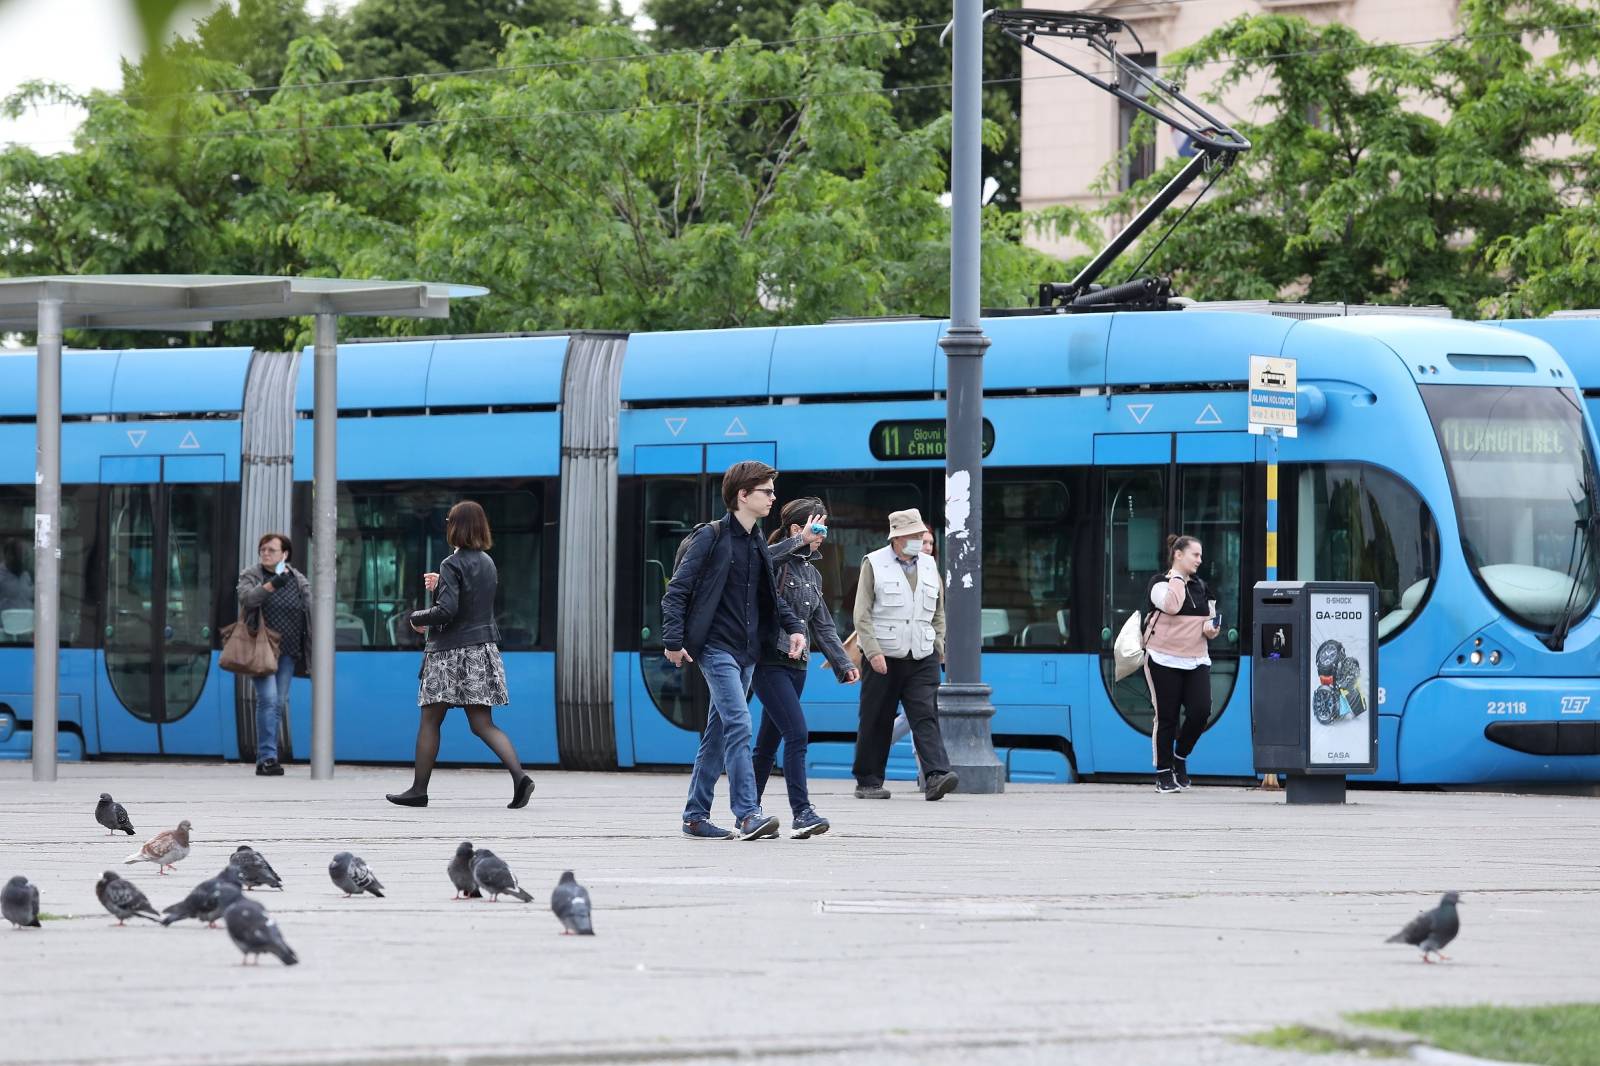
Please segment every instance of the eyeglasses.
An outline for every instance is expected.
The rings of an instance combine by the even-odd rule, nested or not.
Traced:
[[[265,555],[272,554],[282,554],[282,549],[270,545],[259,548],[259,554]]]
[[[775,489],[758,488],[751,490],[754,493],[761,493],[766,495],[770,498],[775,499],[777,494]]]

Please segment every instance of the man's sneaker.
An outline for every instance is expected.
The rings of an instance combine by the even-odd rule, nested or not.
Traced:
[[[813,807],[807,806],[793,820],[791,832],[791,839],[804,839],[826,833],[830,828],[830,822],[818,814]]]
[[[738,836],[742,840],[753,840],[768,837],[776,837],[779,830],[780,821],[777,816],[767,815],[759,812],[746,816],[739,824]]]
[[[854,791],[855,799],[888,799],[892,797],[888,789],[880,785],[872,786],[864,785],[858,785]]]
[[[274,759],[269,759],[257,764],[255,772],[257,776],[284,776],[284,768]]]
[[[1156,792],[1161,793],[1175,793],[1181,790],[1175,779],[1174,771],[1170,769],[1159,770],[1156,776]]]
[[[1186,758],[1174,756],[1173,775],[1176,786],[1179,790],[1186,790],[1192,785],[1186,769]]]
[[[736,833],[718,827],[707,820],[696,820],[682,822],[682,832],[684,836],[701,839],[731,839],[735,837]]]
[[[955,790],[959,783],[957,775],[952,772],[935,774],[930,777],[925,791],[925,799],[929,801],[936,801]]]

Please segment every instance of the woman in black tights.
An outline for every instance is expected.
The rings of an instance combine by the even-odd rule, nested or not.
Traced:
[[[493,614],[498,572],[487,551],[493,545],[487,515],[476,501],[461,501],[453,507],[446,518],[446,539],[455,551],[442,562],[440,572],[423,575],[427,589],[436,595],[432,607],[411,614],[410,624],[427,638],[417,700],[421,711],[413,785],[405,792],[386,795],[391,803],[422,808],[428,805],[427,788],[440,745],[440,728],[450,707],[464,707],[471,729],[499,758],[513,778],[513,796],[508,808],[526,807],[535,782],[524,772],[510,738],[493,723],[491,707],[509,704],[504,668],[497,646],[500,634]]]

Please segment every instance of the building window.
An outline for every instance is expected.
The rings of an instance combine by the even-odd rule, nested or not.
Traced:
[[[1129,148],[1134,138],[1135,121],[1144,113],[1126,101],[1118,99],[1118,150],[1121,167],[1120,188],[1125,190],[1154,173],[1156,166],[1155,142],[1146,129],[1144,141],[1130,155]],[[1120,87],[1142,100],[1148,100],[1149,94],[1148,87],[1122,73],[1119,77]],[[1157,63],[1157,53],[1145,52],[1127,57],[1134,63],[1154,73]]]

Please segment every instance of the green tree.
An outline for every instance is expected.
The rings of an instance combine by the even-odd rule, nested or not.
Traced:
[[[1173,273],[1185,295],[1211,299],[1253,298],[1447,305],[1460,315],[1475,315],[1480,306],[1524,285],[1516,272],[1530,257],[1519,237],[1562,212],[1563,189],[1571,187],[1578,164],[1551,149],[1593,111],[1595,23],[1591,13],[1557,0],[1462,0],[1460,36],[1426,49],[1369,43],[1345,26],[1276,15],[1241,16],[1174,58],[1180,76],[1204,64],[1226,63],[1218,92],[1264,79],[1268,87],[1257,100],[1268,117],[1242,128],[1254,146],[1153,256],[1150,269]],[[1184,161],[1178,159],[1110,205],[1115,214],[1150,196]],[[1558,43],[1557,55],[1537,61],[1523,41],[1550,33]],[[1128,269],[1163,236],[1165,229],[1148,235],[1119,268]]]
[[[911,28],[883,58],[883,83],[890,90],[894,115],[903,129],[919,129],[948,112],[950,104],[951,51],[939,42],[940,31],[953,17],[951,0],[858,0],[858,5],[895,25]],[[804,0],[768,0],[762,4],[719,0],[647,0],[643,10],[656,23],[650,40],[659,49],[684,49],[717,46],[745,38],[753,42],[775,42],[791,39],[791,22]],[[996,32],[986,34],[983,73],[986,82],[983,107],[985,118],[999,131],[983,150],[982,173],[1000,184],[992,202],[1011,210],[1020,203],[1020,158],[1021,60],[1019,47]]]
[[[443,187],[428,200],[415,264],[397,260],[398,247],[370,246],[360,272],[395,275],[406,271],[486,284],[495,295],[464,310],[476,323],[503,329],[588,328],[667,329],[821,321],[835,316],[945,312],[948,299],[948,221],[938,199],[945,185],[946,121],[905,132],[896,124],[877,69],[897,41],[871,13],[841,2],[829,9],[801,8],[786,34],[815,40],[784,50],[733,49],[647,58],[647,46],[626,28],[602,26],[554,39],[536,30],[512,32],[502,57],[505,77],[446,81],[422,90],[441,118],[440,126],[406,131],[395,144],[397,159],[431,155],[442,161]],[[1014,304],[1050,270],[1047,258],[1020,247],[1012,232],[994,230],[984,274],[988,300]]]
[[[346,63],[344,77],[352,79],[388,78],[495,67],[505,28],[539,27],[555,35],[618,16],[613,5],[603,10],[598,0],[360,0],[346,15],[334,39]],[[414,96],[407,81],[389,83],[400,101],[402,118],[427,113]]]

